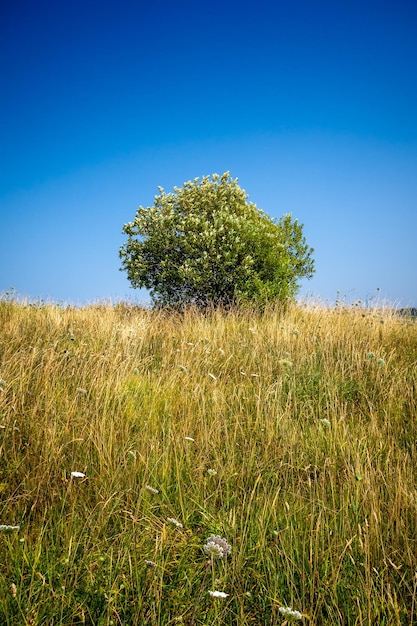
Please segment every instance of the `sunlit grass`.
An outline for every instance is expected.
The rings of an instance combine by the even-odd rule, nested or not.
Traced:
[[[417,523],[416,450],[417,326],[387,311],[293,306],[287,310],[273,309],[261,315],[242,311],[172,314],[121,305],[77,309],[19,304],[13,301],[0,301],[0,624],[232,625],[281,624],[287,619],[311,625],[408,625],[417,620]]]

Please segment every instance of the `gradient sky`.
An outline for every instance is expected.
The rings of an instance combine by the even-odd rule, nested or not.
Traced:
[[[291,212],[303,225],[308,244],[315,248],[316,270],[314,280],[302,282],[301,295],[332,303],[338,296],[348,301],[381,299],[403,306],[417,306],[417,4],[415,0],[302,0],[243,2],[151,1],[15,1],[1,8],[0,189],[0,293],[13,286],[22,297],[78,304],[121,299],[147,300],[146,292],[132,290],[120,266],[118,251],[125,238],[121,232],[124,223],[133,220],[138,205],[151,205],[159,184],[168,190],[198,176],[230,171],[257,206],[276,218]]]

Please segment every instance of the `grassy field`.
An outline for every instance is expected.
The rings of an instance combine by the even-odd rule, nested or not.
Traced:
[[[27,305],[4,299],[0,303],[0,618],[1,626],[77,624],[100,625],[283,625],[288,618],[282,607],[292,607],[297,623],[309,625],[409,625],[417,623],[417,323],[376,310],[295,306],[284,312],[277,309],[258,315],[243,312],[172,315],[121,305],[73,309],[50,305]],[[212,534],[226,540],[207,543]]]

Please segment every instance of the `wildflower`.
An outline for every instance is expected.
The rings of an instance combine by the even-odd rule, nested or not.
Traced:
[[[144,561],[147,566],[150,567],[154,568],[157,567],[157,564],[154,562],[150,560],[145,559]]]
[[[19,531],[20,527],[19,525],[2,525],[4,524],[0,525],[0,532],[7,534],[8,534],[14,531]]]
[[[203,547],[205,553],[209,556],[213,558],[222,558],[224,557],[224,553],[223,548],[216,543],[208,541]]]
[[[368,352],[367,354],[367,358],[372,360],[373,359],[375,358],[375,354],[372,352]]]
[[[179,528],[183,528],[183,524],[174,518],[168,517],[167,516],[167,521],[171,523],[177,527]]]
[[[208,537],[206,544],[203,547],[204,552],[209,556],[213,558],[223,558],[231,553],[231,546],[225,539],[215,535],[212,535]]]
[[[278,610],[288,621],[295,621],[302,620],[303,616],[300,612],[289,607],[285,607],[281,606]]]
[[[136,460],[137,455],[135,450],[129,450],[127,454],[128,458],[133,461]]]
[[[320,421],[324,426],[329,427],[331,426],[331,422],[326,418],[321,419]]]
[[[385,362],[383,358],[379,358],[376,360],[376,364],[379,366],[384,366],[385,364]]]
[[[187,368],[184,366],[183,365],[179,365],[178,367],[181,371],[186,372],[187,372]]]
[[[157,494],[159,493],[159,490],[149,485],[146,485],[145,489],[152,493]]]
[[[82,472],[76,471],[72,471],[71,473],[71,477],[76,478],[85,478],[86,476],[86,474]]]
[[[207,470],[207,473],[211,476],[215,476],[217,473],[218,472],[214,469],[211,468]]]
[[[221,598],[223,599],[228,597],[230,595],[226,593],[221,591],[208,591],[209,595],[212,597],[217,598]]]

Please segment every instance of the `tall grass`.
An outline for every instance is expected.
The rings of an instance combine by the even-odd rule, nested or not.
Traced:
[[[269,625],[285,623],[279,608],[288,606],[303,613],[302,623],[313,625],[409,625],[417,622],[417,535],[416,444],[417,326],[388,312],[296,307],[257,315],[246,312],[171,315],[122,305],[70,309],[52,305],[32,306],[4,300],[0,304],[0,524],[21,527],[0,533],[0,623],[6,626],[51,624],[130,625]],[[209,557],[202,548],[211,534],[226,538],[232,547],[231,554],[219,559]],[[228,597],[213,598],[208,591],[224,591]],[[85,478],[70,475],[74,471],[85,474]]]

